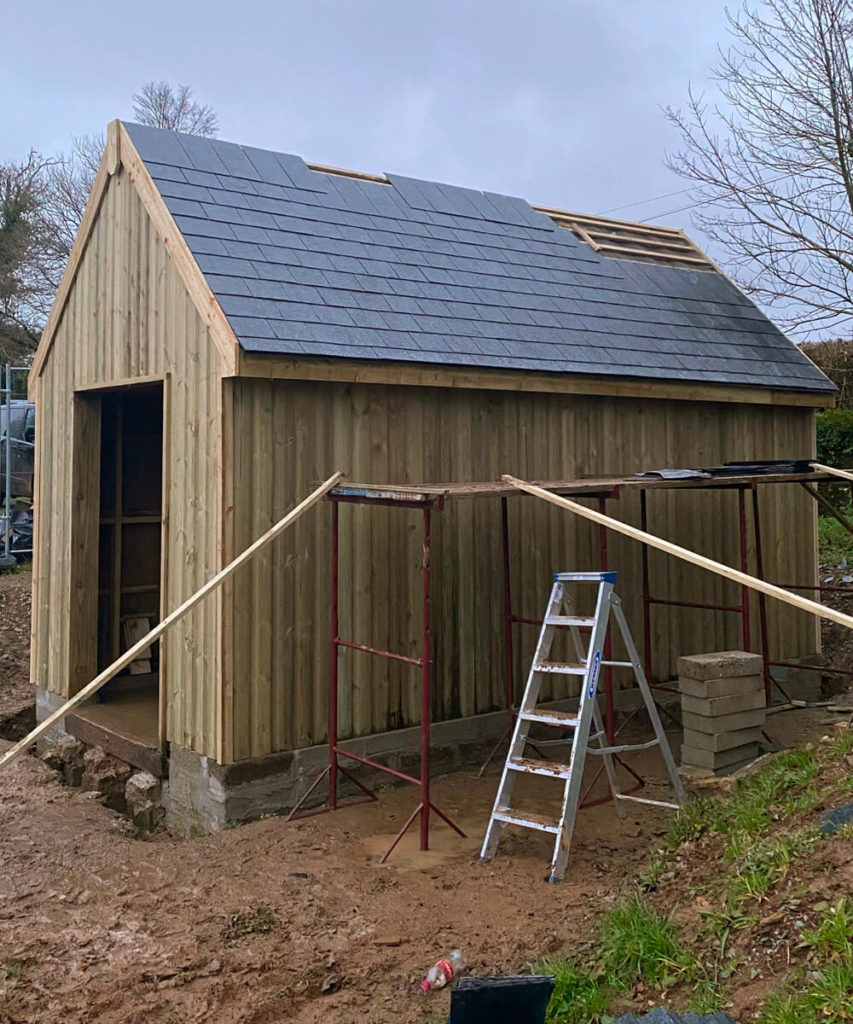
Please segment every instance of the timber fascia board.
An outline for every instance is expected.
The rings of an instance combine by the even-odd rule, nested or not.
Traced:
[[[89,198],[66,266],[30,369],[28,390],[31,400],[34,393],[35,382],[42,372],[89,240],[109,181],[118,168],[117,152],[118,142],[118,121],[112,121],[107,128],[107,146],[100,162]]]
[[[424,366],[380,361],[315,359],[251,353],[240,351],[237,376],[254,378],[431,387],[435,388],[488,390],[710,402],[758,405],[824,408],[836,405],[833,393],[803,392],[744,386],[731,386],[684,382],[669,382],[613,377],[588,377],[572,374],[555,374]]]

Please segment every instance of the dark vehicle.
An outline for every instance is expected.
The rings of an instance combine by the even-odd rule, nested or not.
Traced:
[[[31,504],[33,495],[34,450],[35,434],[35,405],[25,400],[16,400],[8,404],[4,403],[0,408],[0,450],[0,490],[5,494],[7,449],[11,448],[11,498],[16,499],[27,499]],[[7,422],[11,418],[8,445],[5,439],[7,435]]]
[[[9,533],[8,552],[6,556],[6,516],[0,517],[0,567],[8,567],[31,554],[33,535],[33,491],[35,424],[35,405],[25,400],[14,399],[9,403],[0,404],[0,494],[5,496],[7,484],[7,457],[10,467],[8,510]],[[0,500],[6,513],[4,498]]]

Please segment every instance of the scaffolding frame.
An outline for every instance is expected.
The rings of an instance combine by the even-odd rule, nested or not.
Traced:
[[[348,759],[418,788],[419,801],[380,860],[385,862],[414,822],[419,818],[419,849],[428,850],[431,811],[462,837],[464,832],[432,802],[430,791],[431,668],[430,654],[432,631],[430,616],[431,526],[433,512],[442,512],[448,499],[499,497],[501,502],[501,527],[505,661],[505,695],[508,727],[481,768],[481,775],[511,731],[516,716],[515,625],[541,626],[541,621],[515,612],[512,597],[509,496],[524,496],[516,488],[500,482],[472,482],[417,486],[405,485],[339,484],[323,499],[331,505],[331,587],[329,705],[328,713],[329,761],[289,813],[287,820],[320,814],[351,804],[377,801],[377,794],[339,763]],[[339,570],[340,560],[339,507],[341,503],[421,510],[423,551],[420,656],[412,657],[340,636],[339,612]],[[419,670],[421,683],[420,768],[416,777],[348,749],[339,738],[338,707],[339,685],[339,656],[344,649],[401,662]],[[565,496],[595,500],[603,513],[608,500],[618,500],[626,490],[639,490],[642,528],[648,529],[647,490],[701,489],[734,490],[738,496],[739,558],[742,572],[749,569],[748,518],[750,494],[757,577],[764,579],[758,484],[799,483],[817,500],[821,500],[807,483],[834,479],[828,474],[812,470],[807,473],[790,472],[679,479],[640,477],[601,478],[541,482],[539,486]],[[738,604],[715,604],[683,601],[653,595],[647,544],[642,544],[642,577],[644,665],[651,687],[675,693],[674,688],[655,678],[652,671],[651,616],[652,607],[682,607],[740,615],[744,650],[752,650],[753,639],[748,588],[742,587]],[[802,668],[802,664],[770,660],[765,594],[758,594],[759,640],[765,666],[765,696],[769,707],[772,684],[788,697],[769,671],[773,666]],[[643,708],[633,709],[617,727],[612,667],[604,671],[605,731],[609,745]],[[601,571],[608,571],[607,526],[598,526],[598,552]],[[328,797],[323,805],[303,810],[304,805],[324,779],[328,779]],[[788,585],[788,589],[823,591],[853,591],[853,587],[835,587],[812,583]],[[341,800],[339,789],[341,777],[351,782],[362,794]],[[587,799],[601,773],[600,769],[585,789],[580,806],[591,806],[609,798]],[[644,779],[621,759],[621,765],[637,783],[629,793],[645,785]],[[851,671],[819,666],[814,671],[851,675]],[[609,630],[603,657],[608,661],[612,652]]]

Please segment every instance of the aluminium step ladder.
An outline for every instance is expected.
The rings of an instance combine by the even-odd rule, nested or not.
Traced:
[[[677,809],[687,799],[618,596],[614,592],[617,572],[569,573],[556,574],[530,670],[481,853],[481,861],[494,857],[502,829],[509,823],[555,835],[549,882],[561,882],[565,872],[580,795],[586,753],[601,756],[618,817],[625,817],[625,801]],[[601,666],[632,668],[656,738],[644,743],[608,747],[596,695]],[[678,803],[669,803],[623,794],[618,789],[613,754],[647,749],[659,745]],[[517,775],[527,773],[564,781],[561,811],[557,819],[513,809],[510,802]],[[530,728],[533,723],[573,732],[568,763],[539,760],[524,756]],[[536,707],[542,682],[547,673],[581,677],[582,683],[577,714]],[[598,584],[595,614],[590,618],[575,614],[566,584]],[[626,661],[602,660],[602,653],[612,611],[630,660]],[[562,663],[548,660],[557,629],[569,629],[578,662]],[[588,644],[585,650],[581,631],[590,631]],[[590,739],[598,741],[598,747],[589,746]]]

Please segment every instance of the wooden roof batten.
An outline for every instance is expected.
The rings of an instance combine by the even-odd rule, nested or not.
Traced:
[[[608,257],[704,271],[721,272],[716,264],[681,230],[662,226],[621,220],[602,216],[577,213],[534,204],[534,209],[550,217],[558,226],[567,228],[592,248]]]

